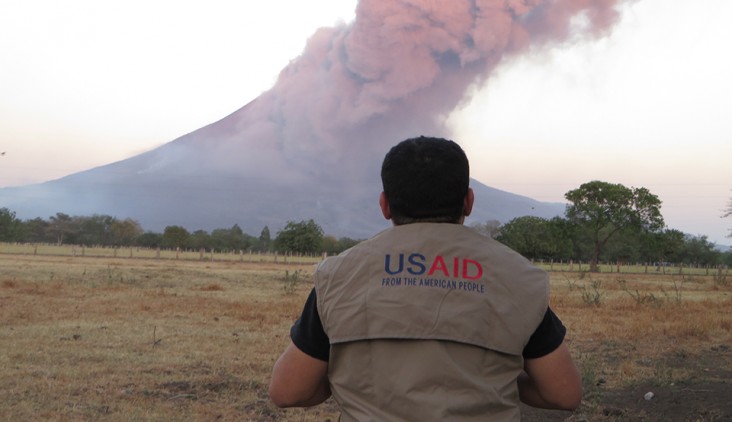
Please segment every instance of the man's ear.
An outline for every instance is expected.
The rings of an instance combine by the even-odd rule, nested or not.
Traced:
[[[390,220],[391,220],[391,214],[389,204],[384,192],[381,192],[379,199],[379,204],[383,215],[385,219]]]
[[[464,209],[463,213],[466,217],[470,215],[472,211],[474,203],[474,193],[472,189],[473,188],[468,188],[468,190],[464,200]]]

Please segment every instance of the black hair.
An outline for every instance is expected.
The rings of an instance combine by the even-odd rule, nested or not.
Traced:
[[[381,175],[384,193],[389,203],[393,223],[397,225],[421,221],[458,223],[464,215],[464,200],[467,194],[469,185],[469,163],[466,155],[458,144],[450,140],[423,136],[405,140],[394,146],[385,156],[381,170]]]

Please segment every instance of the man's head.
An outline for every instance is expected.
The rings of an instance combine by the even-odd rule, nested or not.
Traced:
[[[420,137],[405,140],[393,147],[387,154],[382,164],[381,175],[384,190],[380,202],[385,217],[391,219],[395,225],[419,222],[439,222],[462,223],[464,217],[470,214],[473,202],[473,194],[469,187],[469,163],[464,151],[455,142],[439,138]]]

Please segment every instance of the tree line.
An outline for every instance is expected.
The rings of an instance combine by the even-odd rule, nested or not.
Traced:
[[[699,266],[732,265],[732,252],[719,252],[706,236],[689,236],[678,230],[666,228],[661,212],[661,201],[646,188],[633,188],[601,181],[592,181],[566,193],[568,204],[564,216],[547,219],[530,216],[517,217],[502,225],[496,221],[473,224],[475,229],[495,238],[530,259],[552,261],[590,261],[590,271],[596,271],[599,262],[658,263],[674,263]],[[165,227],[162,233],[143,230],[139,223],[131,219],[119,219],[109,215],[75,216],[59,213],[46,220],[39,218],[24,221],[17,218],[14,212],[6,208],[0,208],[0,241],[11,242],[71,244],[107,246],[113,247],[130,246],[157,248],[230,251],[241,250],[291,252],[307,254],[336,254],[356,244],[359,240],[343,237],[326,236],[314,220],[290,221],[273,238],[268,227],[264,226],[258,237],[247,234],[237,225],[227,228],[189,232],[186,228],[174,225]],[[723,216],[732,216],[732,200]]]
[[[296,222],[288,221],[285,227],[273,237],[268,226],[263,227],[258,237],[246,233],[236,224],[230,228],[219,228],[211,231],[197,230],[192,232],[181,226],[176,225],[166,226],[162,232],[144,231],[140,224],[132,219],[121,219],[108,215],[72,216],[62,213],[58,213],[46,220],[39,217],[27,220],[18,219],[13,211],[6,208],[0,208],[0,241],[9,242],[67,244],[112,247],[124,247],[135,246],[153,248],[229,251],[247,250],[265,252],[273,251],[309,254],[338,254],[359,242],[347,237],[336,238],[324,234],[322,228],[312,220]]]
[[[591,271],[597,271],[599,262],[656,263],[660,265],[671,263],[701,266],[732,265],[732,251],[722,252],[705,236],[692,236],[665,226],[661,211],[661,201],[645,188],[629,188],[622,185],[598,181],[592,181],[566,193],[565,197],[568,202],[564,217],[548,219],[528,216],[515,218],[503,225],[491,224],[476,225],[476,228],[490,235],[528,258],[549,261],[584,261],[590,263]],[[732,215],[732,200],[726,216]]]

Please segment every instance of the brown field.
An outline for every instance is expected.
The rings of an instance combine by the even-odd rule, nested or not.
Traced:
[[[267,401],[267,387],[271,366],[288,341],[288,331],[312,285],[312,264],[253,262],[238,260],[198,261],[1,254],[0,265],[0,420],[220,421],[310,421],[337,420],[337,407],[330,401],[313,409],[278,410]],[[593,274],[563,272],[552,274],[552,306],[568,326],[568,341],[582,373],[586,392],[582,407],[575,413],[525,409],[525,420],[620,421],[732,421],[732,280],[703,275]],[[646,392],[654,392],[653,400],[643,400]]]

